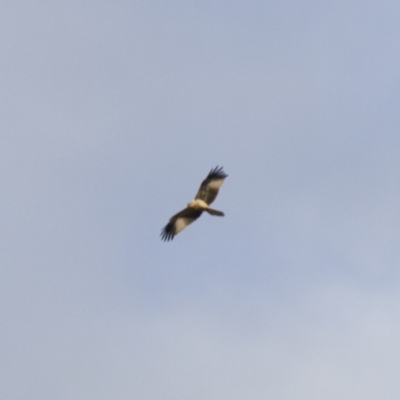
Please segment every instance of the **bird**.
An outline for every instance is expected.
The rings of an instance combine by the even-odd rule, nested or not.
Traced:
[[[224,212],[210,208],[210,205],[215,199],[224,180],[228,176],[224,171],[222,167],[217,166],[211,170],[200,186],[195,198],[188,203],[186,208],[171,217],[169,221],[162,230],[160,236],[163,241],[168,241],[173,240],[174,237],[187,226],[199,218],[204,211],[214,216],[224,216]]]

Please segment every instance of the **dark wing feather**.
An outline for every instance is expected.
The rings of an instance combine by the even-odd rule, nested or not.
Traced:
[[[223,171],[223,167],[218,167],[218,166],[213,169],[212,168],[210,172],[206,178],[201,184],[199,189],[196,195],[195,199],[200,199],[204,201],[209,205],[214,201],[222,184],[224,180],[228,175]]]
[[[171,217],[168,223],[162,230],[160,235],[163,241],[169,241],[173,239],[176,234],[177,234],[187,226],[198,218],[199,218],[203,211],[202,210],[198,210],[191,208],[187,208],[177,213]]]

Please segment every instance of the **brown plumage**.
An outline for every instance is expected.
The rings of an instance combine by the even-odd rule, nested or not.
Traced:
[[[166,226],[162,229],[161,236],[162,240],[167,241],[172,240],[176,234],[177,234],[187,226],[201,216],[201,214],[205,211],[212,215],[219,216],[224,216],[223,212],[210,208],[209,206],[215,199],[224,180],[228,175],[224,172],[222,167],[218,167],[213,168],[201,184],[194,200],[190,201],[185,209],[172,216]]]

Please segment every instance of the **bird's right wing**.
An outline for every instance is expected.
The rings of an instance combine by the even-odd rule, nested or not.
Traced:
[[[203,210],[198,210],[191,208],[187,208],[177,213],[171,217],[168,223],[162,230],[160,235],[163,241],[169,241],[173,239],[176,234],[177,234],[187,226],[198,218],[202,214]]]

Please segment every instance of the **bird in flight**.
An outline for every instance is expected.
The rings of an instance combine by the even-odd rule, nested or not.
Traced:
[[[204,210],[205,211],[214,216],[224,216],[224,212],[210,208],[209,205],[214,201],[217,196],[219,189],[228,175],[224,172],[222,167],[217,166],[209,172],[208,176],[203,181],[194,199],[190,201],[185,209],[172,216],[167,225],[162,230],[160,235],[162,240],[169,241],[173,239],[176,234],[177,234],[187,226],[201,216]]]

